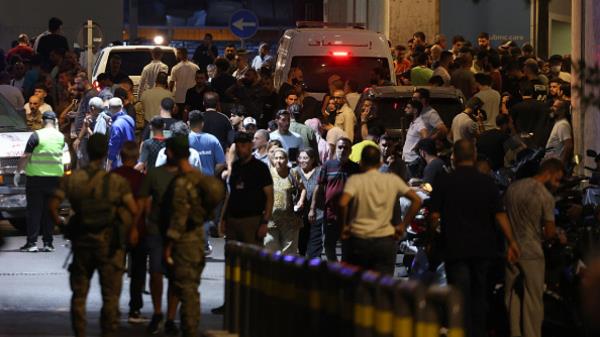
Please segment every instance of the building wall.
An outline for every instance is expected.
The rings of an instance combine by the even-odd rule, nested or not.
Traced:
[[[76,40],[79,31],[87,19],[91,19],[100,23],[104,36],[104,41],[109,42],[121,39],[123,26],[123,0],[104,0],[100,2],[85,0],[35,0],[17,1],[1,0],[0,5],[0,48],[9,49],[11,41],[16,40],[19,33],[25,33],[33,37],[47,30],[48,20],[54,16],[60,18],[63,22],[63,33],[67,38],[71,47]]]
[[[447,36],[450,41],[453,35],[463,35],[466,39],[475,43],[477,34],[482,31],[489,32],[493,45],[497,45],[504,40],[511,40],[521,44],[531,41],[531,1],[523,0],[481,0],[477,1],[471,0],[440,0],[440,31]]]
[[[428,41],[433,41],[434,36],[440,31],[440,3],[444,0],[389,0],[390,33],[389,37],[393,44],[405,44],[412,37],[414,32],[419,31],[423,31],[426,35]]]

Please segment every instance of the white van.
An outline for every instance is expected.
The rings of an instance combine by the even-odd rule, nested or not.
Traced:
[[[274,78],[274,83],[277,91],[286,80],[290,69],[298,67],[302,70],[304,84],[307,92],[320,99],[328,90],[328,78],[335,73],[345,80],[350,79],[357,82],[359,89],[369,86],[370,76],[373,69],[378,68],[384,68],[389,74],[389,79],[394,79],[394,69],[392,56],[387,38],[383,34],[356,27],[328,28],[326,23],[315,24],[311,23],[309,28],[300,24],[299,28],[286,30],[280,40]]]
[[[121,71],[130,77],[134,84],[134,93],[137,93],[141,75],[143,68],[152,61],[151,50],[158,46],[152,45],[132,45],[128,46],[113,46],[107,47],[101,50],[92,71],[92,80],[95,88],[97,86],[96,79],[99,74],[109,71],[110,63],[110,59],[117,55],[121,58]],[[176,47],[160,46],[163,51],[162,62],[169,66],[169,76],[173,66],[177,64],[176,53]]]

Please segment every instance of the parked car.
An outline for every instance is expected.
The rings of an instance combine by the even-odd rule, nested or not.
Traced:
[[[358,120],[363,102],[367,99],[373,101],[373,105],[377,116],[385,127],[387,132],[398,136],[403,139],[411,121],[406,115],[404,111],[406,105],[412,98],[412,96],[416,89],[421,87],[409,86],[385,86],[379,87],[369,88],[362,94],[355,111]],[[431,87],[427,86],[421,88],[427,88],[430,92],[430,105],[436,110],[447,127],[450,128],[453,119],[456,115],[464,110],[465,99],[461,91],[453,87]]]

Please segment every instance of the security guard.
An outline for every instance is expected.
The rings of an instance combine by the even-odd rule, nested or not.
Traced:
[[[215,178],[202,175],[199,171],[189,164],[189,142],[187,136],[177,136],[168,139],[166,146],[167,156],[173,159],[179,168],[180,174],[174,179],[165,196],[165,202],[169,216],[169,226],[167,230],[167,242],[165,248],[165,258],[170,270],[169,275],[174,285],[175,294],[181,302],[181,327],[184,337],[197,336],[200,314],[200,306],[198,290],[201,274],[205,264],[204,255],[203,223],[212,215],[215,208],[224,198],[224,189],[222,183]]]
[[[86,336],[86,313],[85,304],[93,272],[98,269],[103,301],[100,320],[102,336],[116,336],[119,317],[119,300],[124,269],[124,236],[137,211],[136,204],[127,181],[119,175],[106,172],[102,167],[108,151],[108,138],[102,134],[94,134],[88,139],[87,148],[90,162],[87,167],[75,171],[61,180],[60,185],[50,200],[50,210],[55,221],[60,222],[58,208],[64,197],[68,198],[74,212],[65,228],[65,236],[71,240],[73,259],[69,268],[70,274],[70,285],[72,290],[71,309],[72,328],[76,337]]]
[[[26,252],[38,252],[37,239],[41,228],[44,246],[41,251],[50,252],[54,251],[53,240],[53,230],[54,226],[47,207],[49,198],[57,187],[64,172],[64,155],[65,143],[64,135],[56,127],[56,114],[51,111],[46,111],[42,115],[43,128],[32,133],[28,141],[24,152],[19,160],[17,170],[14,176],[14,184],[18,187],[23,169],[27,177],[26,182],[26,199],[27,243],[19,249]]]

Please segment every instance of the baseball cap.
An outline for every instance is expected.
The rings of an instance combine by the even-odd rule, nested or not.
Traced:
[[[89,102],[88,105],[89,107],[93,107],[100,110],[104,108],[104,104],[102,99],[99,97],[92,97]]]
[[[44,111],[42,115],[42,119],[53,119],[55,120],[57,118],[56,115],[53,111]]]
[[[123,105],[122,101],[121,99],[117,97],[114,97],[110,99],[108,104],[110,108],[115,107],[122,107]]]
[[[256,127],[256,120],[252,117],[246,117],[243,121],[243,126],[245,127],[249,125],[255,125]]]
[[[237,132],[235,135],[234,139],[234,143],[250,143],[254,140],[253,139],[252,135],[246,132]]]

